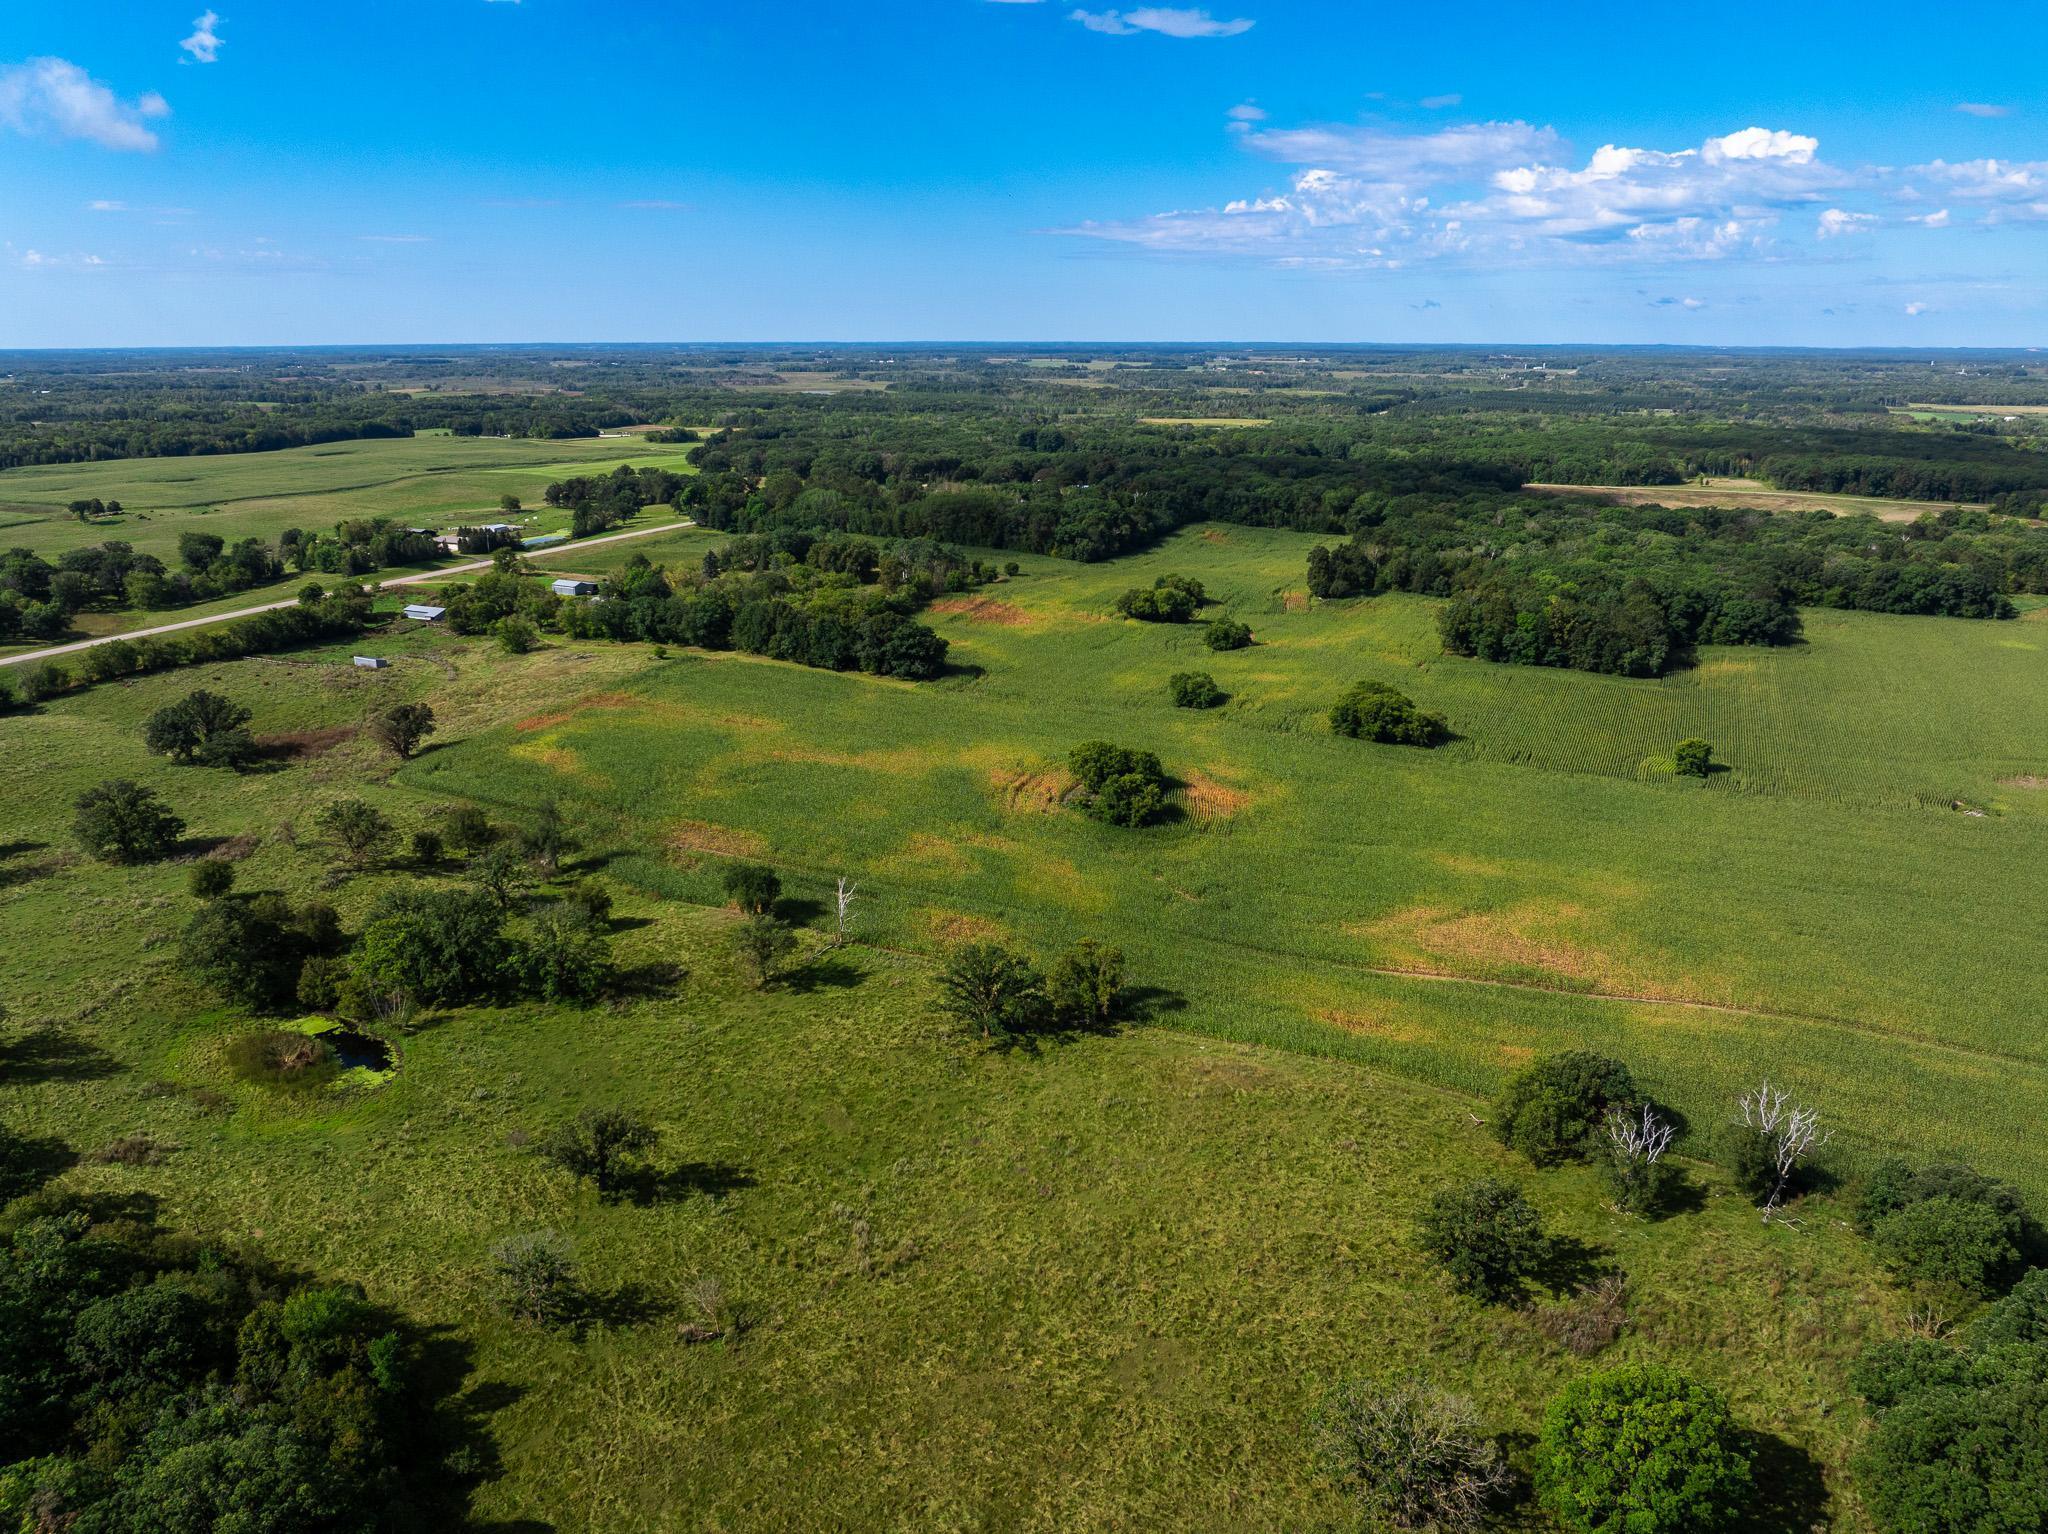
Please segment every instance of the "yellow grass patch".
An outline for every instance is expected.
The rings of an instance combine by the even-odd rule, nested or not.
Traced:
[[[1328,1008],[1315,1010],[1311,1015],[1316,1020],[1355,1035],[1384,1039],[1394,1042],[1413,1042],[1421,1037],[1421,1032],[1411,1023],[1396,1022],[1389,1009],[1367,1012],[1350,1009]]]
[[[1736,676],[1753,674],[1761,669],[1761,662],[1754,658],[1716,657],[1700,663],[1694,669],[1693,674],[1697,677]]]
[[[551,735],[534,740],[516,743],[508,747],[508,754],[518,759],[534,763],[564,775],[583,778],[593,782],[600,781],[598,775],[591,772],[575,752]]]
[[[934,872],[955,875],[965,875],[973,871],[974,862],[955,841],[932,833],[918,832],[911,835],[904,846],[884,859],[883,864],[886,869],[929,873]]]
[[[2048,776],[2022,774],[1997,780],[2000,786],[2029,790],[2048,789]]]
[[[1241,811],[1251,802],[1251,794],[1221,782],[1198,770],[1187,770],[1180,796],[1188,815],[1198,823],[1231,817]]]
[[[1010,769],[998,769],[990,774],[991,783],[1009,812],[1049,814],[1057,812],[1076,785],[1076,780],[1064,768]]]
[[[1494,912],[1460,912],[1437,906],[1415,906],[1349,930],[1389,946],[1411,961],[1461,964],[1478,969],[1506,967],[1533,969],[1584,983],[1608,978],[1615,967],[1606,954],[1573,941],[1560,930],[1583,917],[1583,910],[1573,905],[1522,906]]]
[[[1479,878],[1494,879],[1506,878],[1509,873],[1508,865],[1500,861],[1480,858],[1461,853],[1440,851],[1431,854],[1431,860],[1446,870]]]
[[[719,856],[742,856],[757,855],[765,849],[765,840],[755,833],[688,819],[671,823],[664,835],[664,844],[671,855],[709,854]]]
[[[1230,541],[1229,535],[1220,529],[1214,528],[1209,528],[1202,531],[1201,536],[1204,541],[1214,544],[1223,544]]]
[[[1289,613],[1305,611],[1309,604],[1309,596],[1305,591],[1287,590],[1280,593],[1283,610]]]
[[[971,621],[989,623],[1005,627],[1026,627],[1039,621],[1035,616],[1012,604],[985,596],[947,598],[928,604],[927,611],[940,614],[957,614]]]
[[[613,691],[586,696],[566,708],[523,718],[515,722],[514,728],[523,733],[555,727],[570,721],[580,713],[590,710],[631,708],[645,706],[646,700],[625,693]]]
[[[1008,934],[1001,924],[989,919],[939,908],[929,908],[922,912],[926,933],[934,941],[947,946],[972,942],[998,941]]]

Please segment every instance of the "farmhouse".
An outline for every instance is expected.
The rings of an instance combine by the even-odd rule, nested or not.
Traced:
[[[424,622],[438,622],[444,615],[445,607],[423,604],[409,604],[403,610],[403,617]]]
[[[551,582],[551,589],[556,595],[564,597],[585,597],[594,595],[598,589],[597,583],[587,580],[571,578],[560,578]]]

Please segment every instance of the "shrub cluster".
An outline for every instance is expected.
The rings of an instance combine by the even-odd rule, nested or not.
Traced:
[[[1091,816],[1112,825],[1133,828],[1147,824],[1163,812],[1168,781],[1157,754],[1090,740],[1073,747],[1069,754],[1069,764]]]
[[[1378,743],[1430,747],[1440,743],[1450,732],[1443,716],[1421,710],[1412,700],[1388,684],[1368,679],[1355,685],[1331,708],[1330,721],[1335,733]]]
[[[1132,588],[1123,593],[1115,602],[1115,611],[1123,616],[1149,622],[1182,623],[1192,620],[1205,599],[1202,583],[1192,578],[1169,574],[1157,578],[1152,589]]]
[[[1216,707],[1225,700],[1225,695],[1212,676],[1205,672],[1181,672],[1169,677],[1169,691],[1175,706],[1182,708],[1205,709]]]

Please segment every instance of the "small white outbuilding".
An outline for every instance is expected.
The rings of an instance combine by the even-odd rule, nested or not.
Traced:
[[[591,581],[571,578],[560,578],[552,581],[551,588],[556,595],[564,597],[585,597],[595,595],[598,589],[597,583]]]
[[[446,612],[444,607],[425,604],[410,604],[403,609],[403,616],[409,619],[424,622],[435,622],[441,620]]]

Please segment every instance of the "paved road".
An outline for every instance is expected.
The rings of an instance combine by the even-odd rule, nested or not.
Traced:
[[[231,621],[268,611],[298,605],[295,597],[216,614],[59,645],[0,659],[0,666],[23,664],[57,657],[123,639],[132,640]],[[615,541],[670,532],[695,525],[691,518],[589,538],[534,551],[541,558],[568,550],[579,550]],[[427,572],[391,578],[380,584],[391,587],[441,580],[449,576],[491,567],[493,559],[485,558]]]

